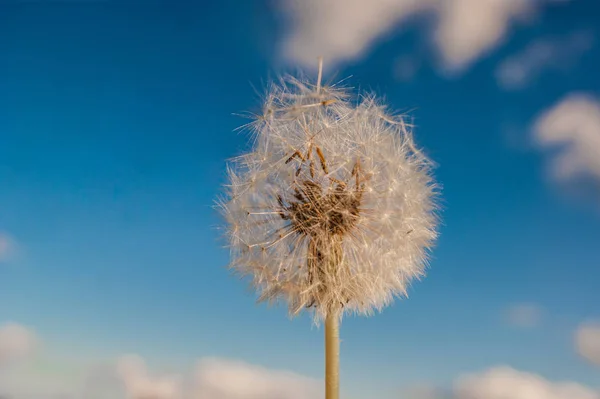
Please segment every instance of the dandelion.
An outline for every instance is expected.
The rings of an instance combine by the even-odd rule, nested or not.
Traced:
[[[436,186],[431,176],[432,163],[414,144],[409,127],[402,118],[388,115],[384,106],[371,94],[354,101],[345,88],[321,85],[322,61],[316,86],[303,79],[289,77],[269,87],[262,113],[247,126],[252,132],[253,145],[251,151],[231,161],[228,167],[229,180],[226,195],[219,205],[227,223],[226,231],[231,252],[231,268],[242,276],[251,276],[260,301],[275,302],[281,300],[287,302],[290,315],[295,316],[305,309],[311,312],[315,323],[325,320],[326,362],[326,399],[337,399],[339,395],[339,322],[345,312],[369,315],[391,303],[396,296],[406,296],[411,281],[424,275],[429,252],[437,236]]]

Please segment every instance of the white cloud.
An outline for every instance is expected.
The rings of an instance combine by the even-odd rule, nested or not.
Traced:
[[[118,362],[117,367],[117,372],[123,381],[128,398],[135,399],[177,399],[181,397],[181,382],[179,376],[169,376],[151,377],[147,369],[145,362],[141,357],[132,355],[122,357]]]
[[[574,66],[584,54],[592,48],[594,41],[593,35],[589,32],[580,31],[569,35],[565,37],[555,38],[537,39],[532,42],[520,52],[504,60],[496,70],[496,78],[500,86],[507,90],[515,90],[524,88],[545,70],[563,71]]]
[[[507,323],[516,327],[525,328],[530,328],[538,326],[542,322],[543,311],[540,306],[533,304],[516,304],[508,307],[505,311],[505,318]]]
[[[417,390],[411,390],[403,393],[402,397],[410,399],[600,399],[600,392],[591,388],[575,382],[554,382],[534,373],[520,371],[507,366],[497,366],[484,371],[465,374],[456,378],[451,389],[447,390],[438,389],[432,386],[423,386]]]
[[[36,338],[33,332],[21,325],[14,323],[7,323],[0,327],[0,370],[12,364],[27,357],[33,353],[36,343]]]
[[[564,181],[581,176],[590,176],[600,180],[600,126],[600,101],[594,97],[581,93],[576,93],[567,96],[558,103],[540,115],[534,125],[534,140],[541,149],[549,149],[560,148],[560,150],[554,157],[551,164],[551,175],[559,181]]]
[[[239,361],[215,358],[200,359],[195,369],[176,375],[162,375],[150,371],[144,359],[136,355],[126,355],[110,363],[76,363],[52,356],[46,356],[38,351],[34,334],[26,328],[17,324],[7,324],[0,329],[0,394],[15,399],[59,398],[64,399],[159,399],[312,399],[323,395],[322,382],[289,371],[273,370]],[[8,365],[16,365],[13,361],[27,358],[34,361],[24,363],[17,367],[3,368]]]
[[[78,399],[123,399],[125,394],[124,389],[124,384],[118,373],[118,369],[113,362],[96,362],[95,364],[86,366],[84,371],[79,377],[81,383],[77,382],[79,395],[75,396]]]
[[[334,64],[340,61],[352,60],[360,57],[372,43],[405,19],[413,14],[427,9],[436,4],[438,0],[372,0],[368,1],[358,0],[282,0],[283,11],[292,19],[292,30],[283,42],[282,48],[286,57],[309,67],[315,67],[317,57],[322,55],[326,59],[328,64]]]
[[[462,70],[501,43],[508,33],[513,22],[524,16],[528,15],[547,0],[372,0],[368,1],[356,0],[280,0],[281,9],[290,19],[290,30],[282,42],[283,55],[288,59],[312,68],[316,67],[316,58],[323,55],[329,65],[358,59],[378,40],[414,15],[423,12],[431,12],[436,14],[437,24],[434,34],[434,42],[446,67],[451,70]]]
[[[140,356],[126,356],[119,360],[117,366],[117,372],[126,390],[127,398],[134,399],[143,399],[147,398],[158,399],[311,399],[322,395],[322,384],[315,380],[288,371],[271,370],[239,361],[215,358],[206,358],[199,361],[193,373],[186,378],[179,376],[150,376],[144,361]]]
[[[591,363],[597,366],[600,366],[600,322],[586,322],[579,326],[575,335],[575,344],[578,354]]]
[[[271,370],[241,362],[219,359],[206,359],[199,362],[195,376],[195,390],[197,398],[208,399],[310,399],[323,396],[322,384],[315,380],[291,372]]]
[[[45,365],[45,372],[39,368],[30,368],[26,374],[12,375],[14,384],[2,385],[0,379],[0,395],[8,394],[15,399],[50,398],[73,399],[208,399],[312,399],[323,395],[323,385],[321,381],[299,375],[288,371],[272,370],[239,361],[215,358],[201,359],[193,371],[176,376],[167,376],[150,373],[144,360],[138,356],[123,356],[111,366],[90,368],[85,372],[74,372],[73,366],[65,368],[60,362]],[[417,399],[600,399],[599,392],[574,382],[552,382],[538,375],[502,366],[478,373],[470,373],[457,378],[451,391],[439,390],[424,386],[403,395]],[[35,340],[33,334],[27,328],[14,324],[7,325],[0,329],[0,353],[6,358],[21,358],[31,354]],[[594,362],[599,360],[600,324],[584,323],[576,335],[578,350]],[[61,378],[55,368],[64,368],[64,374],[75,378]]]
[[[450,1],[443,1],[440,13],[440,24],[436,32],[435,39],[447,66],[452,69],[461,69],[467,66],[500,43],[507,34],[511,24],[516,18],[530,13],[535,2],[528,0],[452,0]]]
[[[469,374],[458,379],[455,384],[454,391],[456,399],[600,399],[598,392],[575,382],[551,382],[536,374],[519,371],[508,367],[496,367],[482,373]]]
[[[74,365],[52,356],[48,357],[41,348],[39,340],[34,332],[24,326],[14,323],[6,323],[0,330],[0,397],[15,399],[101,399],[93,396],[80,395],[82,379],[79,365]]]

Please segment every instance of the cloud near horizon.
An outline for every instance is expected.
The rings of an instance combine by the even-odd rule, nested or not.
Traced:
[[[459,399],[600,399],[599,392],[575,382],[552,382],[536,374],[516,370],[506,366],[492,368],[482,373],[468,374],[458,379],[454,386],[454,398]]]
[[[294,372],[269,369],[241,361],[217,358],[201,358],[192,371],[176,375],[163,375],[150,371],[144,359],[136,354],[119,357],[113,365],[91,368],[78,379],[52,381],[47,374],[31,374],[19,376],[19,384],[3,386],[0,377],[0,395],[4,394],[16,399],[32,399],[42,397],[68,399],[96,399],[102,397],[118,399],[311,399],[324,395],[322,381],[300,375]],[[458,376],[448,393],[434,389],[422,389],[411,393],[411,399],[600,399],[600,392],[575,382],[552,382],[537,374],[516,370],[507,366],[496,366],[480,372],[469,373]],[[34,348],[35,336],[28,328],[12,323],[0,328],[0,359],[29,356]],[[595,361],[599,360],[600,325],[584,323],[576,334],[579,352]]]
[[[131,355],[120,359],[117,365],[118,373],[125,388],[128,399],[140,399],[144,398],[163,399],[309,399],[320,396],[322,392],[322,384],[317,380],[302,376],[293,372],[273,370],[236,360],[217,358],[204,358],[199,360],[193,372],[187,375],[151,376],[148,371],[144,360],[139,356]]]
[[[106,397],[114,399],[310,399],[322,395],[322,382],[290,371],[274,370],[236,360],[217,358],[200,358],[194,369],[184,373],[167,375],[151,371],[142,357],[135,355],[125,355],[108,364],[76,365],[57,358],[40,357],[38,351],[38,339],[33,331],[17,323],[0,324],[0,394],[15,399],[59,398],[64,399],[95,399]],[[21,360],[36,359],[23,367],[15,367]],[[39,367],[40,361],[47,366]]]
[[[10,322],[0,326],[0,371],[12,365],[12,363],[17,362],[26,358],[32,354],[36,347],[37,339],[34,332],[19,324]]]
[[[176,399],[181,397],[181,384],[179,376],[151,376],[143,359],[136,355],[127,355],[118,360],[116,367],[117,374],[120,378],[124,386],[127,398],[138,399],[144,398],[167,399]]]
[[[433,13],[436,17],[436,25],[432,33],[432,41],[445,69],[456,72],[463,70],[501,44],[508,35],[513,24],[530,15],[545,3],[559,2],[554,0],[374,0],[367,2],[356,0],[331,0],[326,2],[319,0],[280,0],[280,10],[289,18],[291,27],[281,43],[282,54],[285,58],[309,68],[315,68],[317,56],[323,56],[329,65],[336,65],[342,62],[351,61],[361,58],[373,45],[414,16],[423,13]]]
[[[451,388],[446,390],[424,385],[408,390],[402,397],[409,399],[600,399],[600,392],[576,382],[569,381],[555,382],[549,380],[538,374],[520,371],[508,366],[496,366],[480,372],[466,373],[456,378]]]
[[[307,399],[322,396],[323,390],[321,381],[294,373],[289,371],[273,370],[239,361],[215,358],[208,358],[199,360],[194,376],[194,391],[198,398],[214,399]]]

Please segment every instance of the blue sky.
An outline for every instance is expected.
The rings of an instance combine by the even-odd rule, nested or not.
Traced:
[[[215,227],[221,221],[212,206],[225,180],[225,160],[247,149],[247,136],[233,130],[246,121],[232,114],[261,106],[257,94],[271,77],[301,68],[312,74],[317,54],[325,56],[325,78],[338,79],[350,76],[349,84],[384,95],[390,107],[414,117],[416,140],[439,165],[434,174],[443,187],[443,228],[427,277],[412,286],[409,297],[371,318],[346,318],[342,327],[342,391],[348,398],[391,397],[414,384],[448,387],[465,372],[478,372],[500,365],[537,374],[549,381],[571,380],[599,389],[600,371],[576,353],[574,335],[581,323],[600,317],[600,194],[600,168],[593,154],[600,154],[600,98],[598,25],[600,4],[592,0],[552,1],[506,1],[515,5],[490,13],[467,0],[453,0],[451,11],[431,5],[415,10],[404,0],[392,7],[381,1],[349,7],[339,3],[236,1],[34,1],[0,0],[0,324],[11,322],[24,326],[41,339],[49,368],[79,369],[131,353],[141,355],[151,367],[185,373],[199,358],[237,359],[274,370],[284,369],[319,380],[323,371],[322,330],[312,327],[308,316],[289,321],[283,308],[258,307],[246,285],[227,274],[228,254]],[[571,113],[577,122],[564,128],[534,127],[547,110]],[[44,373],[37,365],[21,370],[30,389]],[[477,29],[504,27],[496,32],[462,32],[477,19],[492,18]],[[561,137],[571,152],[548,145],[553,134]]]

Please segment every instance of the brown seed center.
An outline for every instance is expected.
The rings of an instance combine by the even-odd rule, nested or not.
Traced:
[[[320,237],[346,234],[356,225],[360,211],[360,207],[362,196],[362,189],[350,190],[344,182],[338,182],[333,190],[324,194],[320,185],[310,180],[305,180],[295,189],[294,198],[298,201],[292,201],[286,206],[284,214],[285,218],[290,220],[293,229],[298,233],[314,237]]]

